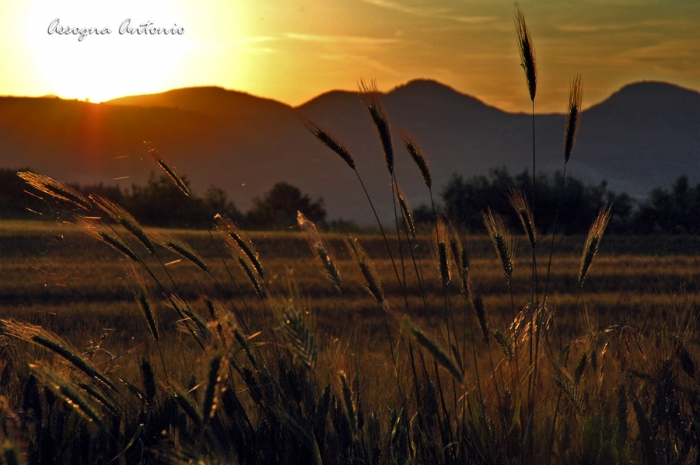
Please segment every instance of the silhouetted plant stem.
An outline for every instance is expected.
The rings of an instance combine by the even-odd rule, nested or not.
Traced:
[[[395,261],[386,235],[373,203],[364,183],[357,170],[355,168],[354,171],[359,181],[367,199],[369,203],[380,230],[382,236],[389,254],[390,258],[397,280],[402,291],[405,293]]]
[[[406,275],[402,243],[396,203],[396,200],[399,194],[398,191],[398,186],[396,180],[395,174],[392,170],[391,176],[392,194],[392,201],[397,237],[399,248],[399,255],[403,279],[403,286],[399,283],[403,292],[406,311],[409,312],[409,305],[407,295],[407,288]]]
[[[553,253],[556,234],[556,229],[558,221],[558,218],[565,189],[566,183],[566,171],[568,163],[565,162],[564,167],[562,180],[562,184],[558,198],[552,230],[552,237],[551,239],[549,256],[547,268],[547,272],[543,297],[543,305],[546,304],[546,300],[548,295],[549,283],[551,270],[551,266],[553,258]]]

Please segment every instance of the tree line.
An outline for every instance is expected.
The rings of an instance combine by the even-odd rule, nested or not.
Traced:
[[[610,191],[605,180],[598,185],[586,184],[575,178],[557,172],[552,175],[538,174],[535,184],[534,216],[537,228],[541,233],[551,233],[558,204],[557,232],[565,234],[585,234],[597,213],[606,204],[613,206],[608,231],[620,234],[700,234],[700,183],[693,187],[686,176],[680,176],[670,189],[654,188],[646,200],[638,201],[626,194]],[[121,205],[144,224],[162,227],[206,227],[216,213],[228,216],[243,228],[271,230],[287,229],[296,225],[296,212],[301,211],[310,221],[339,229],[358,229],[354,223],[340,220],[328,223],[323,198],[313,199],[291,184],[279,182],[261,197],[254,199],[252,208],[246,212],[240,211],[222,188],[210,186],[203,196],[193,195],[187,199],[165,174],[158,176],[153,173],[145,185],[133,185],[129,188],[99,184],[71,186],[86,195],[99,194]],[[519,220],[509,203],[508,194],[512,189],[521,190],[532,203],[532,178],[528,171],[513,176],[504,168],[490,170],[489,175],[476,175],[469,178],[455,174],[440,193],[443,202],[435,208],[438,214],[445,214],[454,224],[475,233],[484,232],[482,213],[488,208],[500,214],[513,229],[519,227]],[[42,215],[56,214],[48,201],[30,190],[16,174],[18,170],[0,169],[0,219],[30,219]],[[432,206],[422,205],[414,210],[415,223],[431,223],[433,218]],[[190,187],[187,177],[183,176],[184,182]]]
[[[654,188],[645,200],[636,200],[625,193],[616,193],[608,189],[607,181],[602,181],[599,185],[587,184],[568,175],[565,180],[561,172],[556,172],[551,176],[539,173],[535,183],[534,215],[537,229],[541,232],[551,233],[559,203],[559,210],[556,228],[560,234],[586,234],[598,211],[606,204],[611,205],[611,218],[607,231],[619,234],[696,234],[700,233],[700,183],[692,188],[686,175],[679,177],[670,189]],[[479,175],[468,178],[455,174],[441,192],[446,217],[472,231],[484,231],[481,212],[488,208],[501,214],[511,227],[519,228],[519,220],[509,202],[508,193],[513,188],[520,190],[526,195],[532,207],[532,176],[526,171],[512,177],[504,167],[490,171],[487,176]],[[428,207],[422,206],[421,218],[425,218]]]
[[[309,219],[318,223],[325,223],[327,214],[322,198],[313,200],[296,187],[284,182],[277,183],[260,198],[255,198],[251,209],[245,213],[239,210],[223,189],[211,185],[202,197],[193,193],[187,176],[180,176],[192,194],[187,198],[166,174],[152,174],[145,185],[133,185],[129,188],[101,184],[85,185],[70,184],[74,188],[85,195],[98,194],[120,205],[145,225],[163,227],[198,228],[209,227],[215,214],[226,215],[243,228],[269,230],[284,229],[297,224],[297,211],[301,211]],[[17,175],[18,170],[0,169],[0,218],[11,219],[36,219],[38,215],[44,216],[59,215],[61,210],[52,208],[51,201],[32,191]]]

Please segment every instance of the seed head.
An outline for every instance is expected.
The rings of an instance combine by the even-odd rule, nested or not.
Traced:
[[[420,171],[426,185],[430,189],[432,185],[432,177],[429,165],[426,158],[416,140],[406,131],[401,131],[400,136],[407,151],[417,166]]]
[[[583,284],[599,245],[610,218],[611,212],[611,207],[606,204],[600,211],[589,231],[583,251],[579,276],[579,287],[582,288]]]
[[[355,170],[355,163],[349,151],[331,134],[308,119],[302,117],[302,122],[309,131],[320,141],[337,154],[349,165],[351,169]]]
[[[568,163],[570,157],[575,143],[581,117],[582,97],[582,88],[581,75],[577,74],[571,84],[568,105],[568,110],[565,129],[565,141],[564,145],[565,163]]]
[[[396,185],[397,194],[402,215],[406,229],[415,238],[416,231],[415,230],[415,224],[412,211],[408,200],[404,192],[397,183]]]
[[[394,166],[394,160],[393,145],[388,117],[380,98],[375,82],[373,80],[369,86],[362,80],[359,81],[359,94],[362,102],[368,111],[375,126],[384,152],[386,163],[389,171],[393,176]]]
[[[153,158],[158,165],[171,179],[178,188],[184,194],[188,197],[190,197],[190,191],[186,184],[175,172],[163,159],[158,150],[150,145],[150,143],[144,141],[147,147],[149,153]]]
[[[85,197],[76,190],[69,186],[53,179],[49,177],[27,171],[23,172],[18,172],[17,175],[34,188],[57,199],[70,203],[84,210],[91,210],[91,204]]]
[[[383,308],[387,306],[383,290],[373,263],[357,239],[357,238],[350,237],[344,241],[352,257],[359,267],[366,283],[366,288]]]
[[[536,93],[537,81],[537,73],[534,47],[531,36],[524,17],[522,10],[518,7],[516,11],[515,20],[516,31],[521,60],[521,65],[524,70],[531,100],[534,102]]]
[[[490,209],[482,213],[484,223],[491,238],[495,248],[498,257],[501,262],[505,277],[510,281],[512,276],[515,252],[515,243],[513,237],[506,229],[502,219],[499,215],[494,215]]]
[[[533,215],[528,203],[524,195],[521,191],[512,188],[508,196],[510,203],[516,212],[520,220],[532,248],[535,247],[537,239]]]

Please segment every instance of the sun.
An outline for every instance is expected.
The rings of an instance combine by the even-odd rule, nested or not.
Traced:
[[[156,92],[172,87],[181,61],[189,46],[186,24],[173,0],[106,0],[37,0],[32,3],[25,25],[25,37],[30,48],[37,73],[54,94],[64,98],[87,99],[98,102],[125,95]]]

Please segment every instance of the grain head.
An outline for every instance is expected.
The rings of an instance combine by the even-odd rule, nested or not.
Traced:
[[[368,86],[363,79],[359,81],[359,93],[361,101],[368,111],[377,131],[385,157],[388,170],[393,176],[394,168],[394,158],[392,136],[387,114],[380,98],[375,82],[373,80]]]
[[[484,223],[494,246],[497,255],[501,263],[504,274],[507,280],[510,281],[512,277],[515,253],[515,242],[512,236],[507,230],[502,219],[498,214],[494,214],[490,209],[482,213]]]
[[[564,145],[565,163],[568,163],[575,144],[577,134],[580,123],[582,108],[582,85],[581,76],[579,73],[571,83],[568,106],[565,130]]]
[[[521,59],[521,65],[524,71],[531,101],[534,102],[537,88],[537,72],[534,47],[530,32],[527,26],[524,15],[521,9],[517,7],[515,18],[515,22],[518,45]]]
[[[430,189],[432,186],[432,177],[430,168],[427,159],[424,154],[418,143],[412,135],[406,131],[402,129],[400,136],[405,147],[408,153],[420,171],[426,185]]]
[[[301,119],[306,128],[321,142],[338,155],[346,162],[351,169],[355,170],[355,163],[353,158],[345,146],[338,141],[339,140],[327,131],[306,118],[302,117]]]

